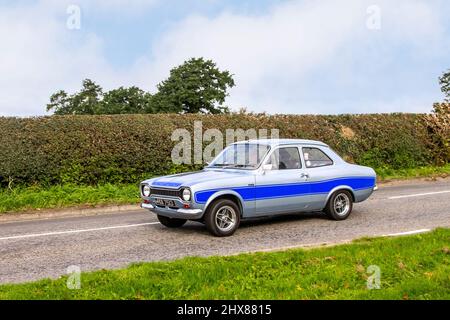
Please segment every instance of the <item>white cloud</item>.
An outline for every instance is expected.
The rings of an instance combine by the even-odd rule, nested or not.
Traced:
[[[102,52],[102,42],[95,34],[89,34],[76,43],[72,41],[73,33],[65,27],[65,19],[56,19],[54,8],[46,3],[33,6],[17,6],[5,9],[0,11],[0,38],[2,42],[2,48],[0,52],[0,85],[2,89],[0,93],[0,115],[34,115],[43,113],[50,94],[62,88],[73,90],[80,88],[81,80],[87,77],[98,78],[109,83],[108,79],[117,79],[118,76],[104,58]]]
[[[344,6],[341,1],[290,1],[274,7],[268,14],[261,16],[248,16],[226,12],[214,18],[191,16],[174,27],[154,46],[151,61],[142,61],[136,69],[142,70],[137,76],[143,85],[147,80],[148,74],[156,75],[158,80],[164,78],[170,68],[193,56],[202,56],[213,59],[223,68],[231,70],[235,75],[237,87],[232,90],[228,103],[234,107],[244,106],[256,111],[309,113],[322,112],[329,113],[344,112],[368,112],[372,110],[357,110],[329,104],[305,98],[305,90],[311,90],[311,77],[318,79],[317,72],[324,72],[323,66],[329,66],[331,73],[321,75],[325,77],[336,77],[335,83],[355,82],[360,76],[361,70],[355,70],[350,50],[370,56],[373,38],[378,38],[380,48],[406,43],[413,50],[431,52],[440,46],[443,32],[436,7],[419,1],[377,1],[382,13],[381,31],[370,31],[366,28],[367,8],[372,2],[354,1],[346,1]],[[403,99],[397,99],[390,105],[380,101],[381,111],[410,111],[405,104],[397,103]],[[392,56],[378,57],[376,63],[390,65]],[[320,88],[320,83],[316,83],[315,89]],[[374,79],[362,79],[367,82]],[[368,66],[374,61],[367,61]],[[430,106],[423,106],[427,111]]]
[[[82,9],[90,10],[99,12],[104,13],[137,14],[143,13],[146,10],[158,4],[159,0],[41,0],[40,3],[45,6],[49,8],[62,7],[66,7],[70,5],[74,5],[78,6]]]
[[[42,114],[50,94],[61,88],[71,91],[78,89],[83,78],[91,77],[107,88],[117,85],[135,84],[145,88],[152,88],[167,76],[171,68],[194,56],[201,56],[212,59],[221,67],[234,72],[237,85],[227,102],[235,109],[243,106],[256,111],[310,113],[392,111],[408,111],[405,101],[409,101],[408,97],[399,97],[390,101],[372,96],[365,110],[357,110],[356,103],[362,98],[349,95],[347,108],[345,99],[341,98],[340,104],[330,104],[329,99],[336,93],[325,90],[320,96],[322,80],[333,83],[335,88],[351,86],[372,81],[356,61],[362,57],[371,57],[373,47],[382,52],[392,53],[390,47],[403,44],[420,55],[424,53],[431,56],[442,50],[442,38],[446,36],[441,20],[439,2],[430,3],[417,0],[376,1],[382,10],[381,31],[369,31],[366,27],[367,7],[373,3],[356,0],[343,1],[289,1],[274,6],[264,15],[245,15],[234,12],[224,12],[212,18],[192,15],[174,25],[154,42],[146,55],[136,60],[131,68],[118,70],[108,62],[103,51],[103,41],[98,34],[78,36],[65,27],[63,3],[52,0],[46,0],[36,4],[2,8],[0,12],[0,38],[2,42],[0,53],[0,115],[27,115]],[[120,10],[127,7],[139,11],[156,2],[135,0],[131,2],[121,0],[89,2],[81,0],[72,2],[100,10]],[[389,68],[395,62],[391,56],[382,57],[376,56],[375,62],[367,60],[367,70],[374,73],[377,67]],[[429,101],[423,94],[419,101]],[[427,104],[422,111],[430,110]],[[310,91],[315,91],[316,95],[311,96]]]

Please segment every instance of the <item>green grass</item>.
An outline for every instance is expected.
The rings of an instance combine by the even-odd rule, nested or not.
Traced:
[[[139,202],[139,192],[137,184],[128,184],[116,185],[106,184],[108,185],[88,186],[67,185],[59,186],[53,186],[47,188],[36,186],[26,188],[0,189],[0,213],[23,211],[41,209],[64,208],[68,207],[81,206],[86,207],[104,205],[134,204]],[[376,170],[380,181],[423,177],[446,176],[450,175],[450,163],[442,167],[423,167],[419,168],[394,170],[385,168]]]
[[[72,185],[54,186],[47,188],[40,187],[16,188],[12,190],[0,190],[0,213],[38,209],[60,208],[74,206],[116,205],[137,203],[140,202],[138,185],[133,185],[129,184],[123,185],[116,185],[106,184],[108,185],[90,186],[80,186]]]
[[[445,177],[450,175],[450,163],[440,167],[434,166],[427,166],[415,168],[401,169],[381,168],[375,170],[380,181],[393,180],[409,179],[413,178],[430,177],[444,176]]]
[[[125,269],[109,271],[105,270],[81,274],[81,288],[76,290],[67,289],[67,276],[54,280],[43,280],[33,283],[0,286],[0,299],[450,299],[450,229],[438,229],[430,233],[406,237],[362,239],[350,244],[314,249],[296,249],[280,252],[245,254],[227,257],[187,258],[170,262],[162,262],[135,264]],[[366,269],[372,265],[378,266],[381,272],[380,289],[368,290],[367,279],[370,275]]]

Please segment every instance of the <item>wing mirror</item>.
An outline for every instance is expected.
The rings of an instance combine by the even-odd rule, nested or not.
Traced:
[[[262,167],[263,171],[268,171],[272,170],[272,164],[264,164]]]

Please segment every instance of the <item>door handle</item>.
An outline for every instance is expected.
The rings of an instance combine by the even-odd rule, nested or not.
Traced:
[[[303,178],[309,178],[309,174],[305,173],[301,173],[300,177]]]

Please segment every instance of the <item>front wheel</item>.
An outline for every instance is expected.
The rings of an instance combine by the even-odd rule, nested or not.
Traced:
[[[330,198],[324,210],[328,217],[334,220],[345,220],[350,214],[352,210],[353,204],[352,197],[349,191],[343,190],[339,190],[334,193]]]
[[[188,220],[183,219],[171,218],[160,215],[157,215],[157,217],[160,223],[165,226],[169,228],[177,228],[183,226],[186,222]]]
[[[236,203],[230,200],[226,199],[219,199],[210,205],[205,215],[205,221],[206,227],[210,233],[214,235],[219,237],[230,236],[234,233],[239,226],[240,222],[240,212],[239,208]]]

